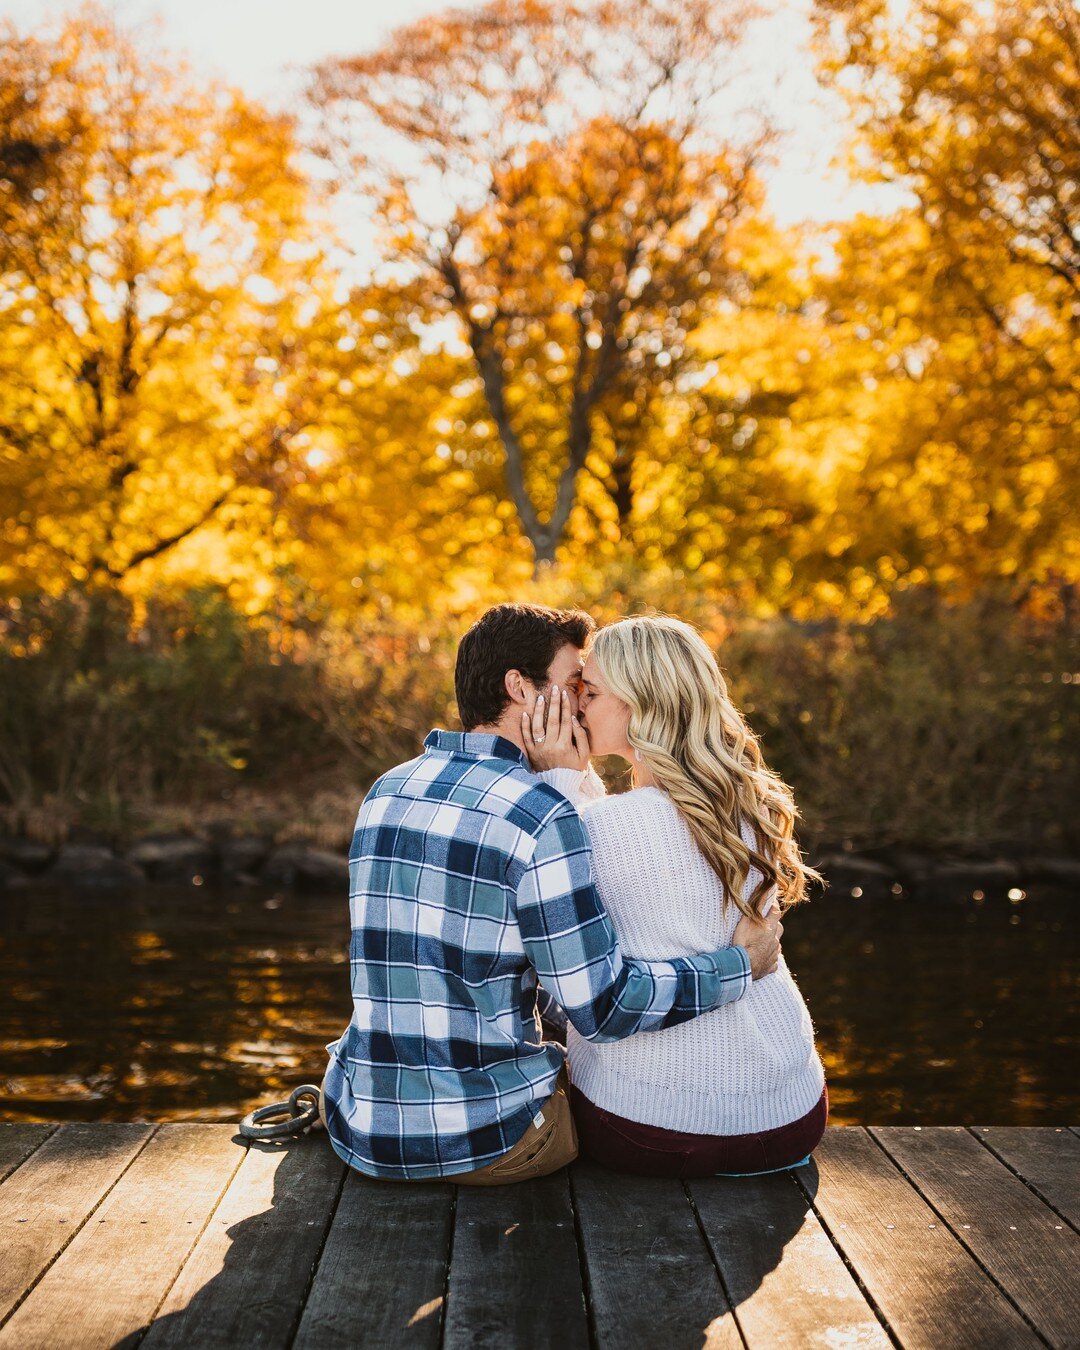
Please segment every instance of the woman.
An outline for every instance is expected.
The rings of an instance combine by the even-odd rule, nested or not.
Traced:
[[[581,752],[583,737],[556,736],[543,746],[545,719],[522,724],[532,762],[557,770],[546,775],[578,805],[592,845],[597,884],[626,954],[656,960],[728,945],[741,915],[764,915],[775,902],[783,912],[806,897],[807,881],[820,875],[804,864],[791,833],[798,814],[787,786],[765,766],[756,739],[731,701],[715,658],[692,626],[665,616],[618,621],[597,633],[583,669],[577,723],[586,731],[591,755],[620,755],[633,765],[633,791],[608,797]],[[677,1026],[604,1045],[586,1041],[570,1026],[567,1036],[572,1101],[581,1151],[614,1170],[687,1178],[718,1174],[744,1175],[801,1166],[824,1134],[829,1099],[808,1010],[781,953],[776,971],[754,981],[742,999]]]

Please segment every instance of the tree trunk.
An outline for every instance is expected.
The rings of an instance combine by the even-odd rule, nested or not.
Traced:
[[[617,451],[611,467],[610,476],[607,486],[608,492],[617,511],[620,532],[625,534],[633,508],[633,491],[632,484],[633,454],[621,448]]]

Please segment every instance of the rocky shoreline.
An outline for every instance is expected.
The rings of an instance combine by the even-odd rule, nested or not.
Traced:
[[[204,884],[257,885],[309,891],[348,888],[348,856],[297,842],[276,844],[268,837],[245,835],[217,840],[191,835],[170,834],[145,836],[121,851],[95,840],[73,842],[54,848],[27,840],[0,838],[0,889],[45,883],[83,888],[135,886],[158,883],[199,886]]]
[[[276,843],[266,836],[242,835],[219,838],[179,834],[148,835],[119,850],[100,838],[79,840],[54,848],[26,839],[0,836],[0,889],[39,885],[58,885],[89,889],[162,883],[176,885],[255,885],[310,892],[348,888],[348,856],[300,842]],[[1031,886],[1080,891],[1080,859],[1066,856],[1000,852],[980,857],[934,854],[903,848],[880,848],[861,853],[836,845],[810,851],[815,866],[828,880],[830,893],[873,899],[909,894],[935,897],[1022,898]]]

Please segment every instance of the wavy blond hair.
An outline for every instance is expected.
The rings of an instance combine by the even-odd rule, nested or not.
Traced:
[[[808,882],[822,875],[804,863],[793,833],[799,814],[790,789],[764,762],[757,739],[732,701],[717,661],[700,634],[690,625],[669,615],[626,618],[603,628],[595,635],[590,650],[610,691],[629,706],[628,742],[678,809],[705,858],[723,883],[725,911],[729,898],[744,915],[760,919],[758,904],[775,887],[781,913],[807,898]],[[742,894],[752,864],[761,871],[763,878],[747,901]],[[757,848],[749,849],[739,829],[742,817],[752,826]]]

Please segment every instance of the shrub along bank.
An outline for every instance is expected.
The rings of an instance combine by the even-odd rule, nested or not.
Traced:
[[[435,624],[365,616],[353,626],[272,622],[238,613],[219,590],[206,589],[139,607],[115,594],[25,598],[0,610],[0,805],[9,856],[28,841],[51,858],[62,844],[104,848],[128,858],[137,844],[187,837],[219,850],[227,840],[261,840],[268,850],[302,843],[330,853],[344,848],[362,792],[383,769],[415,754],[430,725],[454,726],[452,656],[464,619]],[[1080,796],[1080,681],[1075,638],[1066,620],[1034,620],[995,596],[952,607],[925,591],[901,596],[892,616],[867,624],[723,615],[699,599],[684,615],[711,629],[732,694],[761,741],[767,762],[792,785],[803,816],[801,836],[807,849],[891,856],[906,851],[1020,858],[1080,855],[1080,823],[1066,805]],[[605,622],[623,611],[610,604],[596,616]]]

